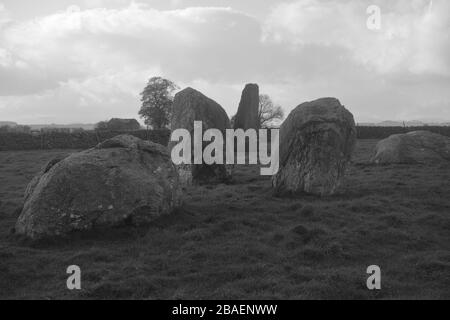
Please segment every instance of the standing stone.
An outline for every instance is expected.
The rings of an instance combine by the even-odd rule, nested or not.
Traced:
[[[445,136],[427,131],[416,131],[405,134],[399,134],[393,135],[379,142],[376,147],[375,154],[372,158],[371,162],[378,164],[391,164],[395,163],[412,164],[423,163],[421,164],[438,163],[446,163],[450,161],[450,138]]]
[[[353,116],[336,98],[324,98],[302,104],[292,111],[280,129],[280,167],[278,172],[273,178],[273,185],[277,194],[289,193],[298,194],[304,192],[323,196],[334,194],[339,186],[344,175],[347,164],[350,160],[356,143],[356,130]]]
[[[171,131],[178,129],[185,129],[189,131],[192,139],[191,158],[191,164],[176,165],[182,183],[188,185],[194,183],[226,182],[231,176],[231,168],[223,164],[215,164],[211,165],[201,164],[194,164],[194,121],[202,121],[203,132],[209,129],[218,129],[222,132],[224,139],[224,148],[225,146],[225,135],[226,129],[230,129],[230,121],[224,109],[218,103],[202,94],[201,92],[191,88],[186,88],[175,95],[173,106],[173,112],[171,122]],[[169,151],[178,143],[176,142],[169,142]],[[204,142],[202,146],[202,150],[207,146],[210,142]]]
[[[121,135],[102,142],[94,148],[73,154],[65,158],[57,158],[49,162],[29,184],[25,193],[23,209],[16,224],[16,232],[33,239],[38,239],[66,235],[74,231],[88,230],[97,227],[107,227],[119,225],[138,225],[148,223],[161,216],[170,213],[182,203],[182,191],[179,185],[179,178],[175,168],[171,161],[166,147],[128,135]]]
[[[234,129],[242,129],[246,130],[249,129],[259,129],[259,88],[257,84],[247,84],[243,90],[237,113],[235,118],[234,125]]]

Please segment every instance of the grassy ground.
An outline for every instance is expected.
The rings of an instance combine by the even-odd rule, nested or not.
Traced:
[[[376,141],[360,140],[341,194],[325,198],[305,196],[296,199],[272,197],[269,178],[261,177],[256,167],[237,167],[232,185],[202,186],[193,188],[187,195],[184,207],[172,215],[162,218],[146,228],[96,231],[51,243],[30,244],[19,241],[11,232],[17,217],[23,191],[27,183],[48,159],[68,151],[48,151],[0,152],[0,298],[78,299],[111,298],[165,299],[169,298],[186,299],[222,298],[227,299],[347,299],[450,298],[450,166],[399,165],[373,166],[367,162]],[[73,264],[82,268],[82,291],[73,292],[66,290],[66,267]],[[375,292],[366,289],[366,268],[374,263],[382,268],[382,290]]]

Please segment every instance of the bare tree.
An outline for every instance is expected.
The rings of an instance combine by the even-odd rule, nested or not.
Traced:
[[[264,94],[259,95],[259,116],[260,128],[269,128],[279,126],[284,117],[284,112],[281,106],[274,104],[272,100],[269,95]]]

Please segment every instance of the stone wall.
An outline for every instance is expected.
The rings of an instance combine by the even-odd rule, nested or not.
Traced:
[[[135,136],[144,140],[148,140],[167,146],[170,136],[170,130],[139,130],[135,131],[120,132],[116,131],[86,131],[70,133],[60,132],[50,132],[37,134],[17,133],[0,133],[0,151],[19,150],[33,150],[64,149],[87,149],[93,147],[99,143],[118,135],[126,133]]]

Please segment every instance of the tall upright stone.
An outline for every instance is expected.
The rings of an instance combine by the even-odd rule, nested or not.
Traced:
[[[175,95],[171,123],[171,129],[172,133],[177,129],[186,129],[190,134],[192,139],[191,148],[191,164],[181,164],[176,166],[181,180],[184,185],[195,183],[223,182],[228,180],[231,176],[231,168],[223,164],[214,164],[210,165],[204,164],[194,164],[194,150],[195,146],[194,135],[194,121],[201,121],[203,133],[209,129],[217,129],[221,131],[224,138],[226,130],[231,128],[229,118],[225,111],[218,103],[202,94],[201,92],[191,88],[186,88]],[[169,150],[172,150],[179,142],[169,142]],[[202,152],[209,143],[202,142]]]
[[[323,98],[315,101],[304,103],[292,111],[280,129],[279,171],[272,179],[273,186],[278,194],[288,193],[297,194],[304,192],[323,196],[334,194],[341,183],[347,165],[351,158],[356,142],[356,130],[353,116],[336,98]]]
[[[258,117],[259,109],[259,88],[257,84],[247,84],[243,90],[237,113],[235,118],[234,125],[234,129],[245,129],[243,130],[252,129],[259,129],[259,115]]]

